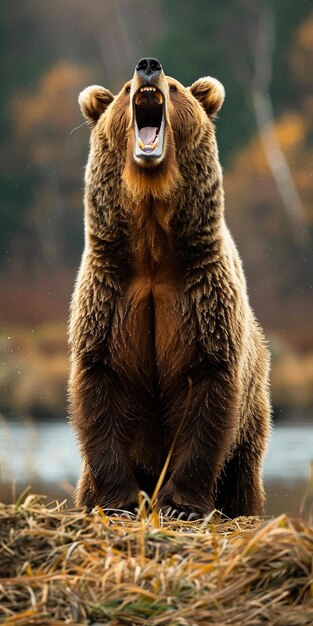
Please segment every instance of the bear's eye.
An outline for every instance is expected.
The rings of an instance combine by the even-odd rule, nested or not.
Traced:
[[[131,87],[129,86],[126,87],[126,92],[129,93],[130,93],[131,89]]]
[[[172,92],[176,92],[177,91],[177,87],[175,85],[171,85],[170,87],[170,91]]]

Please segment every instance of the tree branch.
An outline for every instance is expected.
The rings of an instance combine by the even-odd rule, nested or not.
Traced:
[[[304,228],[305,218],[302,203],[288,164],[281,148],[275,127],[273,108],[269,92],[272,74],[272,60],[275,36],[275,25],[273,11],[264,3],[260,3],[255,44],[254,73],[251,90],[257,125],[267,161],[276,184],[277,189],[293,231],[293,236],[297,244],[303,244],[306,238],[306,234]]]

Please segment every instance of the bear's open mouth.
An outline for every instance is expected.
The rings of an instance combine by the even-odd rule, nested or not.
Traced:
[[[164,128],[165,124],[164,117],[164,97],[160,90],[154,86],[144,86],[139,89],[134,96],[133,100],[134,114],[135,138],[135,157],[140,159],[155,158],[160,158],[163,152],[164,134]]]

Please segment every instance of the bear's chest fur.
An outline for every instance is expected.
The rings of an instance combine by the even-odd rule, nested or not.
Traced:
[[[194,350],[186,339],[186,327],[190,322],[187,318],[188,307],[183,278],[167,229],[164,214],[159,210],[144,216],[141,222],[136,224],[131,241],[133,260],[133,270],[130,278],[125,286],[124,292],[117,304],[112,327],[112,349],[114,353],[114,361],[119,363],[120,368],[130,376],[142,380],[147,387],[152,388],[181,368],[183,364],[188,365],[195,358]]]

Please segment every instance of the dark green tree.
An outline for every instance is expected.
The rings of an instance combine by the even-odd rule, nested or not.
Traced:
[[[254,72],[254,47],[258,15],[261,5],[265,0],[230,0],[224,3],[217,3],[212,0],[195,0],[189,3],[178,0],[161,0],[167,23],[167,31],[156,49],[168,73],[187,85],[199,77],[210,74],[218,78],[224,84],[226,92],[225,102],[219,115],[221,122],[217,122],[219,143],[223,165],[229,165],[236,150],[245,144],[256,129],[255,117],[251,101],[251,83]],[[275,44],[273,60],[273,80],[271,86],[271,93],[274,103],[274,110],[280,111],[296,103],[298,87],[290,74],[289,63],[289,51],[295,35],[297,25],[302,22],[312,9],[309,2],[302,0],[287,3],[283,0],[267,0],[274,13],[275,31]]]

